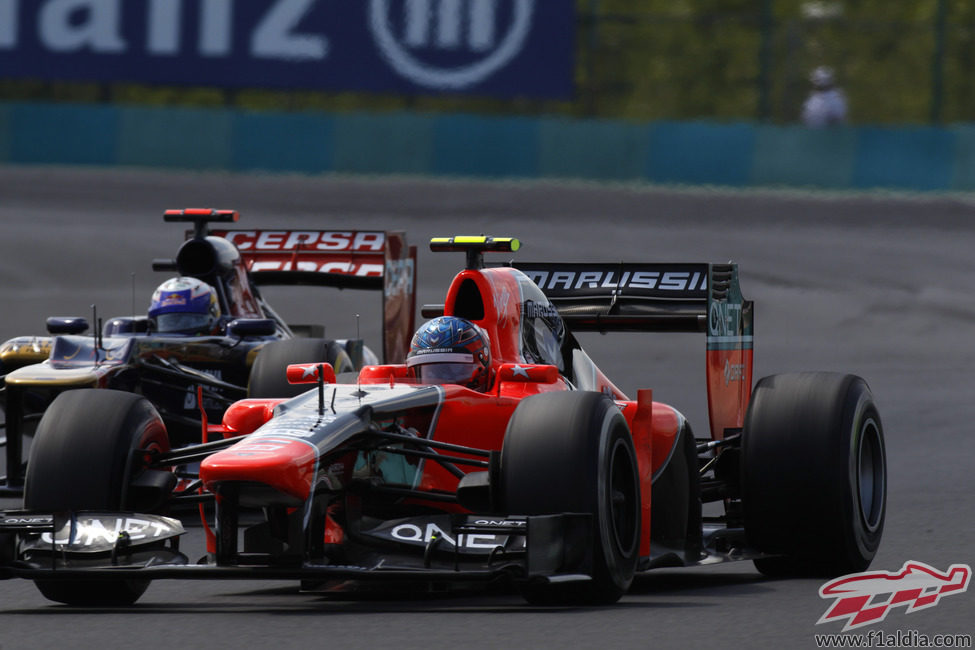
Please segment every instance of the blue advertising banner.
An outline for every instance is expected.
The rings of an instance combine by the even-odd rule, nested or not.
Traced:
[[[507,97],[569,98],[573,92],[575,0],[0,0],[0,77],[202,86],[307,89],[401,93],[453,93]]]

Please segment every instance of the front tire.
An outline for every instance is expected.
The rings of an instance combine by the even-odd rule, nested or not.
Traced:
[[[138,510],[146,513],[158,509],[162,496],[159,489],[144,491],[132,483],[144,470],[141,450],[169,451],[169,442],[165,427],[154,407],[145,399],[135,394],[105,389],[77,389],[62,393],[54,400],[39,423],[30,454],[24,492],[24,504],[26,509],[51,512],[92,510],[115,511]],[[72,605],[127,605],[135,602],[149,586],[149,580],[100,580],[62,581],[45,579],[34,581],[42,594],[51,600]],[[168,488],[176,481],[174,475]]]
[[[742,499],[746,532],[750,544],[763,552],[779,556],[755,560],[756,567],[767,576],[808,575],[830,577],[865,571],[880,545],[886,509],[886,470],[884,436],[879,413],[867,384],[858,376],[829,373],[799,373],[765,377],[755,386],[745,423],[742,447]]]
[[[524,584],[523,594],[529,602],[540,604],[612,604],[624,594],[632,582],[638,557],[641,524],[639,481],[636,456],[630,432],[623,416],[612,400],[600,393],[571,391],[546,393],[525,398],[516,409],[508,425],[501,453],[499,499],[505,512],[512,514],[539,515],[572,512],[592,513],[594,526],[592,542],[592,580],[584,583]]]

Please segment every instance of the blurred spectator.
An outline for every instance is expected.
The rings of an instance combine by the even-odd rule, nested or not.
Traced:
[[[842,90],[836,87],[834,74],[832,68],[821,66],[811,72],[810,79],[812,86],[812,90],[803,104],[801,117],[803,124],[809,127],[824,127],[846,123],[847,118],[847,103],[845,95]]]

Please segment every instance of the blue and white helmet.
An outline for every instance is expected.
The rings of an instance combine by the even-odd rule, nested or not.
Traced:
[[[406,361],[407,365],[421,382],[437,384],[458,384],[482,392],[488,389],[491,379],[491,361],[490,344],[487,334],[480,328],[467,320],[451,316],[437,317],[421,326],[414,335]]]
[[[178,277],[167,280],[157,288],[153,294],[148,314],[153,331],[161,333],[196,334],[208,334],[214,332],[221,315],[217,293],[212,286],[198,279],[189,277]]]

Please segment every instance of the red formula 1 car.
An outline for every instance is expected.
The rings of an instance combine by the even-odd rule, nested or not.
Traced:
[[[752,558],[763,573],[836,575],[865,569],[878,549],[884,521],[886,468],[882,425],[865,381],[850,375],[806,373],[766,377],[752,387],[752,303],[742,298],[733,264],[524,264],[484,268],[484,251],[517,251],[518,240],[483,237],[433,239],[433,251],[465,251],[468,266],[453,279],[443,305],[425,308],[425,316],[445,315],[455,329],[425,326],[415,335],[407,363],[367,366],[354,384],[338,384],[328,363],[290,366],[291,381],[309,383],[309,391],[289,400],[243,400],[230,408],[204,445],[171,451],[164,426],[151,406],[135,394],[74,390],[58,398],[39,426],[29,465],[23,510],[0,514],[0,575],[33,579],[47,598],[66,603],[132,603],[154,578],[243,577],[295,578],[306,588],[362,587],[371,581],[448,586],[503,580],[514,583],[530,602],[611,603],[624,594],[636,573],[662,566],[685,566]],[[684,416],[643,389],[629,399],[600,371],[578,343],[571,330],[687,331],[705,334],[711,437],[696,441]],[[192,565],[176,543],[185,529],[166,513],[173,500],[171,466],[200,460],[200,491],[216,500],[205,562]],[[704,517],[705,501],[722,513]]]

